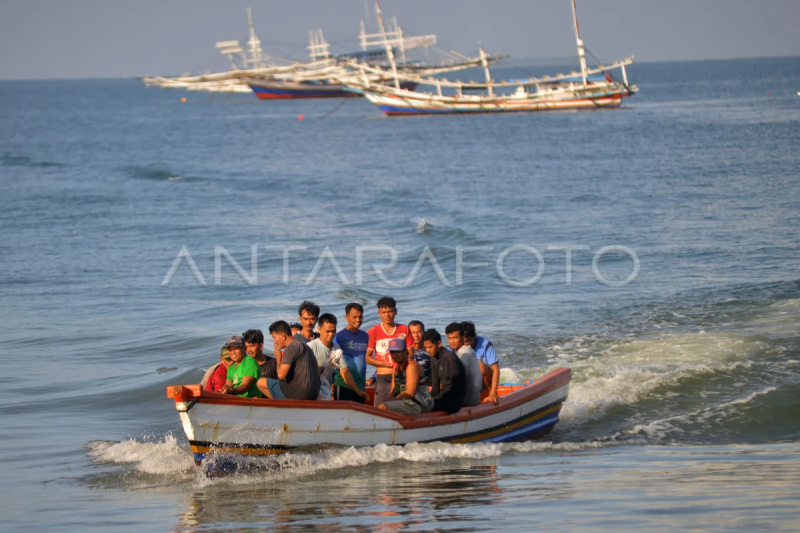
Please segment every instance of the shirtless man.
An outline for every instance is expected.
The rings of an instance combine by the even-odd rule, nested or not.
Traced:
[[[389,343],[392,339],[403,339],[406,343],[409,358],[413,358],[415,345],[407,326],[395,323],[397,312],[396,302],[393,298],[384,296],[377,301],[378,312],[381,322],[371,328],[368,332],[369,341],[366,356],[366,362],[377,369],[375,388],[374,406],[378,406],[388,400],[395,399],[392,397],[391,384],[394,364],[388,349]]]

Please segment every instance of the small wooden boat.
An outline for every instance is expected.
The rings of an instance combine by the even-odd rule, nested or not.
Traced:
[[[206,392],[201,385],[176,385],[167,387],[167,397],[173,399],[198,464],[209,454],[264,456],[299,447],[325,445],[357,446],[400,445],[416,442],[442,441],[452,443],[499,442],[519,442],[539,437],[549,432],[557,422],[560,410],[567,397],[571,371],[565,368],[555,370],[535,381],[498,387],[500,398],[497,405],[489,402],[465,408],[454,414],[434,412],[412,417],[383,411],[371,406],[345,401],[278,400],[245,398]],[[371,396],[375,390],[368,389]]]

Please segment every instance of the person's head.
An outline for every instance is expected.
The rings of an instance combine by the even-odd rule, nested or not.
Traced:
[[[459,349],[465,345],[464,336],[464,332],[462,324],[459,322],[455,322],[448,325],[445,330],[450,348],[455,351]]]
[[[475,326],[473,322],[469,321],[462,321],[461,323],[463,331],[464,340],[466,344],[468,344],[473,348],[475,348],[477,344],[477,336]]]
[[[236,335],[229,337],[229,338],[225,346],[228,350],[229,356],[232,362],[238,364],[245,358],[245,349],[243,337]]]
[[[359,329],[363,323],[363,307],[360,303],[352,302],[346,305],[345,309],[348,328],[354,331]]]
[[[308,332],[312,331],[316,323],[320,313],[320,307],[310,301],[303,301],[300,305],[298,310],[299,318],[299,322],[303,325],[303,330]]]
[[[227,369],[232,363],[227,346],[228,345],[224,345],[220,351],[220,361],[222,365]]]
[[[290,325],[290,329],[293,336],[294,335],[301,331],[302,331],[303,327],[300,323],[294,323]]]
[[[325,313],[320,316],[317,329],[319,334],[320,341],[327,346],[331,344],[336,333],[337,325],[337,319],[333,314]]]
[[[388,346],[388,350],[393,361],[399,365],[405,363],[408,358],[408,353],[405,339],[395,338],[389,341]]]
[[[392,297],[384,296],[378,300],[377,304],[378,310],[378,314],[384,324],[390,326],[394,325],[394,321],[397,313],[396,302]]]
[[[422,338],[422,344],[426,352],[432,357],[436,356],[442,347],[442,343],[441,336],[436,329],[429,329],[424,332]]]
[[[425,329],[424,325],[421,321],[417,320],[413,320],[409,322],[408,326],[411,336],[413,339],[416,347],[422,347],[422,338]]]
[[[280,349],[284,349],[294,340],[292,336],[291,329],[288,323],[282,320],[280,320],[271,324],[269,328],[269,332],[273,339],[275,345]]]
[[[254,357],[261,354],[264,346],[264,337],[262,331],[258,329],[248,329],[242,336],[245,344],[246,352],[249,356]]]

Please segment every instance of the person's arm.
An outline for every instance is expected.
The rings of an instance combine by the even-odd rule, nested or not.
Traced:
[[[414,361],[410,361],[406,370],[406,390],[397,396],[397,400],[408,399],[413,399],[415,395],[419,378],[420,368]]]
[[[283,357],[283,352],[276,344],[274,347],[273,353],[278,365],[280,365]]]
[[[279,380],[285,380],[288,375],[289,371],[291,367],[291,363],[283,362],[278,366],[277,374]]]
[[[230,392],[233,387],[233,385],[232,380],[228,379],[225,382],[223,386],[218,392],[222,394],[230,394]]]
[[[256,379],[252,376],[245,375],[247,376],[242,376],[242,380],[239,386],[235,387],[231,386],[227,394],[236,394],[234,395],[242,394],[248,391],[250,387]],[[227,380],[226,385],[227,387],[227,383],[231,381]]]
[[[369,400],[369,395],[358,387],[349,369],[345,365],[345,367],[339,369],[341,377],[342,377],[348,387],[355,392],[360,396],[365,399]]]
[[[371,356],[376,351],[372,348],[368,348],[366,354],[366,360],[367,364],[371,365],[377,368],[391,368],[391,365],[375,358]]]

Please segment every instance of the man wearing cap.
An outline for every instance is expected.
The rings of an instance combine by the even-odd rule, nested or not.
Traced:
[[[226,344],[232,363],[228,369],[226,383],[219,392],[223,394],[227,394],[236,395],[242,397],[261,397],[261,393],[256,384],[261,372],[258,363],[252,358],[246,355],[243,336],[231,336]]]
[[[232,363],[227,346],[222,346],[220,353],[220,361],[213,369],[209,371],[208,379],[205,382],[205,390],[208,392],[219,392],[226,382],[227,378],[227,372],[228,368]]]
[[[414,360],[410,359],[405,339],[395,338],[389,341],[388,350],[394,363],[391,386],[391,400],[385,401],[378,406],[379,409],[411,416],[429,412],[433,409],[433,400],[427,387],[419,364]]]

